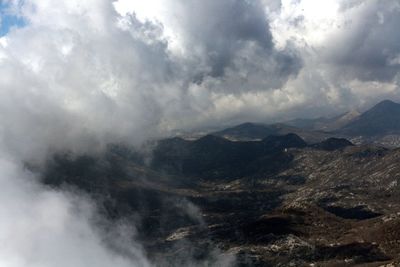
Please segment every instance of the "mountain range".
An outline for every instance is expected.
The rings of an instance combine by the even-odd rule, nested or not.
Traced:
[[[301,119],[296,119],[282,123],[272,124],[252,123],[248,122],[219,131],[211,133],[211,134],[233,140],[259,140],[269,135],[279,135],[291,133],[296,133],[309,143],[318,142],[330,137],[343,137],[351,140],[357,143],[375,143],[396,148],[400,143],[400,104],[394,102],[389,100],[384,100],[363,113],[354,110],[331,118]]]
[[[374,143],[355,144],[344,137],[372,137],[397,134],[400,105],[390,101],[383,101],[364,113],[353,117],[344,115],[331,119],[317,119],[318,123],[339,125],[337,121],[353,118],[337,129],[330,131],[317,130],[311,123],[293,126],[246,123],[191,140],[176,137],[160,140],[152,146],[151,154],[125,145],[109,145],[104,153],[93,155],[56,154],[49,159],[44,169],[37,170],[45,185],[55,188],[70,188],[86,192],[97,204],[102,214],[112,221],[131,220],[137,227],[137,238],[143,245],[149,259],[157,266],[219,266],[217,254],[222,258],[235,257],[232,266],[397,266],[400,262],[400,150],[381,146]],[[300,134],[315,138],[309,143]]]

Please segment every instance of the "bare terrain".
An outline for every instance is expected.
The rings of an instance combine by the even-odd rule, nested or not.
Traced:
[[[355,146],[343,139],[331,139],[319,144],[308,145],[298,136],[292,134],[250,142],[233,142],[217,137],[207,136],[195,141],[186,141],[178,138],[161,141],[155,148],[151,162],[146,164],[137,153],[119,146],[113,146],[103,155],[98,157],[59,155],[49,162],[44,175],[44,181],[50,186],[61,186],[72,185],[91,194],[109,219],[128,218],[138,226],[138,237],[145,246],[150,258],[164,266],[185,265],[185,261],[198,262],[199,266],[216,265],[217,258],[213,258],[216,252],[227,257],[234,256],[236,266],[379,266],[400,261],[400,206],[399,202],[400,150],[369,145],[365,146]]]

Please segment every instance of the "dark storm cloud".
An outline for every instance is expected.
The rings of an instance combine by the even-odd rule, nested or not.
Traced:
[[[234,0],[225,0],[221,1],[184,1],[184,7],[185,9],[180,17],[180,23],[186,27],[187,39],[195,48],[200,47],[207,62],[211,67],[210,75],[215,76],[222,76],[226,67],[232,64],[232,60],[236,52],[248,42],[253,42],[265,50],[265,53],[270,53],[273,47],[272,38],[266,17],[262,7],[257,1],[250,2]]]
[[[397,1],[372,1],[366,2],[359,1],[350,5],[343,7],[342,12],[348,15],[347,29],[345,34],[337,36],[327,48],[328,59],[339,68],[344,70],[343,74],[351,78],[357,78],[366,81],[391,81],[396,76],[400,69],[400,32],[398,28],[400,24],[400,3]]]
[[[264,6],[260,1],[228,0],[215,1],[180,1],[178,5],[175,1],[174,13],[176,26],[182,35],[185,48],[187,49],[189,58],[195,58],[195,64],[202,66],[194,76],[194,81],[200,83],[208,76],[224,79],[228,69],[239,72],[255,66],[260,74],[264,71],[264,78],[270,81],[269,85],[255,89],[262,90],[281,86],[290,75],[295,75],[301,66],[301,61],[297,55],[288,51],[279,51],[275,49],[273,40]]]

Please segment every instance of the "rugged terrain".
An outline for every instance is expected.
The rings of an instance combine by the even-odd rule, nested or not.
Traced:
[[[329,118],[322,117],[311,119],[296,119],[280,123],[271,124],[253,123],[243,123],[220,131],[212,132],[213,135],[220,136],[235,141],[241,141],[260,140],[270,135],[282,135],[290,133],[295,133],[309,143],[317,143],[330,137],[346,138],[357,144],[375,144],[392,148],[400,147],[400,104],[394,102],[389,100],[384,100],[362,113],[354,110]]]
[[[44,182],[52,187],[71,186],[87,192],[99,203],[100,210],[111,220],[124,218],[138,227],[137,237],[144,245],[149,257],[160,266],[184,266],[196,263],[200,266],[220,266],[224,259],[236,259],[228,264],[236,266],[379,266],[400,261],[400,184],[400,150],[371,145],[355,146],[347,140],[334,138],[315,144],[308,144],[295,134],[271,136],[258,141],[234,142],[215,136],[206,136],[192,142],[178,138],[162,140],[154,148],[152,154],[146,156],[124,146],[111,146],[104,154],[96,156],[75,156],[68,154],[60,154],[51,159],[42,173]]]

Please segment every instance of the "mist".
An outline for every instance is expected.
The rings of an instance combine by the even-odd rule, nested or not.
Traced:
[[[113,242],[125,244],[125,248],[129,253],[123,254],[119,251],[111,249],[107,243],[102,237],[105,236],[100,227],[95,226],[96,219],[95,206],[88,198],[71,193],[45,189],[37,183],[37,178],[27,171],[22,170],[18,163],[12,162],[2,158],[0,164],[2,170],[0,180],[2,189],[0,211],[0,237],[1,243],[0,266],[144,266],[151,266],[145,257],[141,247],[128,240],[135,235],[134,228],[119,229],[115,225],[116,232],[112,234]],[[122,235],[118,234],[118,230],[124,231]]]

